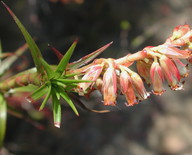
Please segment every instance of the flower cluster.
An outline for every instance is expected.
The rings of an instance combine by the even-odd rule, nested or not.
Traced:
[[[141,51],[134,54],[129,54],[122,58],[116,59],[97,59],[92,63],[87,66],[83,67],[82,71],[83,75],[82,80],[91,80],[91,83],[82,83],[78,84],[77,92],[81,95],[89,94],[96,89],[100,91],[103,95],[104,99],[104,105],[116,105],[117,95],[122,93],[125,97],[129,106],[136,104],[140,101],[146,99],[150,96],[150,92],[147,92],[145,88],[144,83],[145,81],[148,85],[152,85],[153,89],[152,92],[156,95],[162,95],[165,91],[163,86],[165,79],[172,90],[179,90],[183,88],[183,84],[184,82],[180,80],[188,76],[188,65],[182,61],[188,60],[190,63],[192,60],[192,42],[191,44],[192,36],[192,31],[188,25],[181,25],[183,26],[178,26],[173,30],[173,35],[168,38],[164,44],[154,47],[150,46],[145,48]],[[134,72],[129,68],[135,61],[138,73]]]

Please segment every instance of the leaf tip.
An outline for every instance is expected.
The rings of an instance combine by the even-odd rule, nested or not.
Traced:
[[[43,109],[43,107],[39,107],[39,109],[37,110],[42,111]]]
[[[79,40],[77,37],[74,41],[75,44],[76,42],[76,45]]]
[[[58,122],[54,122],[54,126],[58,128],[60,128],[60,123]]]
[[[4,6],[9,12],[11,11],[9,7],[3,2],[5,1],[1,1],[1,2]]]

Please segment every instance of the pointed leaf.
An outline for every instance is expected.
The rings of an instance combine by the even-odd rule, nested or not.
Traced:
[[[77,116],[79,116],[79,114],[76,108],[71,99],[67,94],[64,89],[60,88],[60,92],[59,90],[61,96],[69,105]]]
[[[61,82],[57,80],[56,80],[52,82],[54,84],[62,87],[65,88],[67,87],[67,85],[62,83],[63,82]]]
[[[28,92],[32,92],[38,89],[38,86],[37,86],[30,84],[26,86],[25,86],[12,89],[9,90],[9,93],[15,93]]]
[[[7,107],[6,100],[5,100],[3,95],[1,93],[0,96],[0,150],[3,144],[4,139],[6,130],[6,125],[7,111]]]
[[[100,54],[114,42],[111,42],[109,43],[108,44],[93,52],[85,56],[77,61],[73,62],[69,64],[68,68],[72,69],[76,69],[84,65],[85,65],[91,61]]]
[[[58,128],[60,128],[61,120],[61,107],[60,102],[57,97],[54,90],[53,92],[52,90],[52,100],[53,108],[53,112],[54,126]]]
[[[39,109],[39,110],[43,110],[43,109],[45,105],[49,99],[51,95],[51,89],[52,87],[50,86],[52,85],[48,86],[48,90],[47,94],[42,103]]]
[[[1,62],[0,69],[0,76],[6,72],[4,71],[7,71],[11,66],[18,58],[18,57],[24,53],[28,47],[27,44],[24,44],[24,45],[20,47],[17,51],[10,56],[5,59]]]
[[[39,60],[42,59],[43,59],[40,51],[38,47],[32,38],[23,25],[20,21],[15,15],[12,11],[5,3],[1,1],[2,5],[3,4],[10,14],[21,31],[28,45],[32,55],[36,68],[37,66],[37,71],[43,75],[44,75],[44,67],[41,61]]]
[[[57,49],[50,45],[47,46],[50,47],[55,54],[60,61],[63,57],[63,53],[62,55]]]
[[[53,70],[49,64],[43,59],[39,60],[41,61],[44,67],[45,72],[46,71],[48,78],[49,79],[53,78],[55,74]]]
[[[32,93],[28,98],[27,96],[27,100],[30,102],[33,102],[39,99],[45,95],[47,93],[48,89],[46,85],[45,84],[43,85]]]
[[[74,42],[63,57],[57,67],[55,72],[57,73],[59,77],[63,74],[69,61],[69,59],[70,59],[75,48],[77,43],[77,41],[74,41]]]
[[[56,79],[59,81],[65,84],[67,83],[68,84],[73,83],[77,83],[90,82],[90,83],[94,81],[88,80],[84,80],[78,79],[80,80],[72,79]]]

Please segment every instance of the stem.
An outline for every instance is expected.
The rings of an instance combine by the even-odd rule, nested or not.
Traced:
[[[147,53],[144,51],[139,51],[133,54],[129,54],[121,58],[115,60],[115,64],[116,63],[120,65],[126,66],[127,67],[131,65],[134,61],[137,61],[143,59],[147,57]]]
[[[31,84],[39,86],[42,84],[42,75],[41,77],[39,73],[37,73],[35,68],[28,70],[15,75],[16,76],[13,76],[7,79],[0,82],[0,92],[5,92],[10,90],[11,89],[23,86],[28,86],[26,85]]]

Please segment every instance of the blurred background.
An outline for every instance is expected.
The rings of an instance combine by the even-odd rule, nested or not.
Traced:
[[[149,99],[135,106],[127,108],[124,105],[124,98],[119,99],[117,107],[113,108],[110,113],[100,114],[80,110],[80,117],[76,117],[74,113],[68,108],[63,107],[63,112],[61,129],[54,128],[51,119],[47,124],[45,130],[40,130],[30,123],[18,118],[12,116],[8,116],[7,132],[4,149],[0,152],[1,155],[58,155],[69,154],[73,155],[77,154],[82,155],[165,155],[192,155],[192,75],[191,72],[185,83],[185,90],[173,92],[168,87],[165,94],[160,97],[152,95]],[[192,25],[192,0],[186,0],[99,0],[8,0],[3,0],[15,13],[25,26],[30,33],[36,40],[46,60],[50,63],[58,63],[58,61],[47,45],[51,44],[59,50],[64,53],[74,40],[78,38],[79,42],[71,61],[76,60],[89,53],[112,41],[114,43],[100,56],[107,58],[109,57],[118,58],[129,53],[133,53],[149,45],[154,46],[163,43],[171,34],[174,27],[178,25],[187,24]],[[0,36],[4,51],[13,51],[24,44],[24,40],[19,30],[9,15],[1,4],[0,9]],[[93,108],[103,109],[101,96],[92,96],[90,100],[82,99],[85,104]],[[33,65],[29,52],[27,56],[30,63],[29,67]]]

